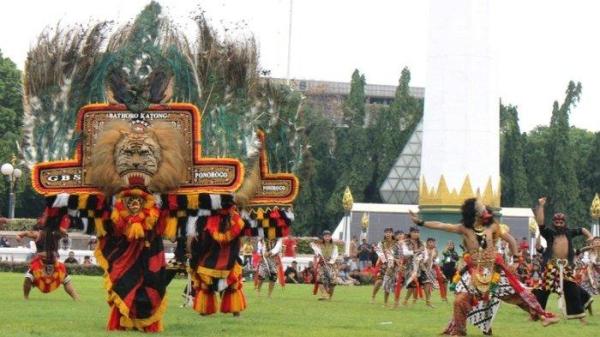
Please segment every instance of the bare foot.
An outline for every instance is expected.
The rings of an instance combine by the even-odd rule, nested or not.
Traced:
[[[375,303],[375,299],[376,298],[372,297],[370,303],[373,304]]]
[[[432,302],[426,302],[426,306],[430,307],[431,308],[436,308],[430,303]]]
[[[581,324],[583,325],[587,325],[588,323],[586,319],[585,318],[581,318],[580,321]]]
[[[558,323],[560,320],[561,319],[557,316],[554,316],[550,317],[543,317],[541,321],[542,325],[545,327],[555,323]]]

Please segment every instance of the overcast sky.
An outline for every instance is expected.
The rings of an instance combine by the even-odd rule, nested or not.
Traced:
[[[518,105],[522,130],[529,130],[538,125],[547,125],[550,119],[553,100],[562,100],[569,80],[581,81],[583,86],[582,100],[570,117],[573,125],[595,131],[600,131],[600,62],[598,6],[595,1],[577,0],[520,0],[494,1],[492,9],[492,22],[498,77],[499,94],[503,102]],[[340,81],[348,81],[355,67],[365,74],[368,83],[396,85],[401,70],[405,65],[411,69],[413,86],[425,86],[429,6],[426,0],[356,1],[294,0],[291,74],[292,78]],[[131,19],[150,1],[142,0],[61,0],[43,1],[20,0],[0,2],[0,49],[22,69],[27,50],[44,27],[60,21],[67,24],[109,19],[121,23]],[[166,11],[186,32],[193,33],[194,26],[190,18],[200,5],[206,12],[206,16],[218,27],[234,27],[241,22],[245,24],[244,34],[254,34],[259,44],[261,67],[271,70],[271,76],[286,77],[289,0],[211,0],[189,1],[160,0]]]

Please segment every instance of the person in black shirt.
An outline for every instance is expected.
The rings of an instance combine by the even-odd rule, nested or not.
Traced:
[[[586,324],[585,317],[585,309],[591,310],[592,297],[576,283],[574,259],[575,251],[572,241],[576,236],[584,235],[588,241],[593,238],[590,232],[584,228],[567,228],[566,217],[563,213],[556,213],[553,217],[553,224],[552,228],[545,226],[544,219],[544,206],[547,198],[539,198],[539,204],[535,213],[541,236],[547,241],[547,247],[543,253],[543,265],[545,265],[541,282],[533,291],[540,305],[545,309],[549,295],[553,292],[562,295],[558,301],[564,301],[563,310],[567,319],[580,319],[582,324]]]
[[[78,260],[75,257],[75,255],[73,251],[70,251],[68,256],[69,257],[64,260],[65,265],[66,264],[78,264]]]
[[[296,284],[300,283],[297,276],[298,275],[297,266],[297,262],[293,261],[291,265],[287,267],[284,273],[286,279],[286,283],[296,283]]]
[[[367,262],[370,261],[370,258],[372,250],[371,246],[368,244],[366,239],[362,239],[362,242],[358,247],[359,269],[362,270],[366,268],[367,266]]]
[[[455,249],[454,241],[448,241],[446,247],[442,253],[442,271],[447,280],[451,281],[456,272],[456,264],[460,259],[458,254]]]

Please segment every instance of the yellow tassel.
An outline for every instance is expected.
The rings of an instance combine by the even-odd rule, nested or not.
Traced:
[[[256,212],[256,220],[263,220],[264,218],[264,212],[262,208],[259,208]]]
[[[266,219],[262,220],[262,227],[264,228],[268,228],[270,223],[269,220],[270,219]]]
[[[175,238],[177,229],[177,218],[175,217],[167,217],[167,221],[164,235],[169,239],[171,240]]]
[[[111,219],[113,223],[118,223],[120,219],[121,216],[120,216],[119,212],[116,208],[112,210],[111,215]]]
[[[80,196],[79,194],[78,204],[78,208],[79,210],[83,210],[86,209],[87,205],[89,194],[81,194]]]
[[[130,224],[127,229],[126,231],[127,233],[126,234],[129,240],[139,239],[144,237],[144,230],[141,223],[137,222],[136,223]]]
[[[197,210],[199,207],[199,198],[198,194],[190,194],[186,196],[187,198],[187,208],[191,210]]]
[[[95,227],[97,236],[100,237],[102,237],[106,235],[107,233],[104,227],[103,220],[102,218],[94,218]]]
[[[276,237],[276,231],[274,227],[270,227],[272,228],[268,228],[268,238],[271,239],[275,239]]]

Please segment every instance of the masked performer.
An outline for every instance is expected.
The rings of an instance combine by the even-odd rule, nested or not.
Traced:
[[[257,292],[259,295],[263,284],[265,280],[269,283],[268,288],[268,297],[271,297],[275,284],[278,279],[283,282],[283,273],[281,261],[279,254],[282,252],[282,239],[267,239],[269,238],[259,241],[257,250],[260,255],[260,260],[258,268],[258,277]]]
[[[539,302],[545,309],[550,292],[554,292],[560,295],[559,302],[567,319],[579,319],[585,325],[585,309],[590,306],[593,298],[574,281],[574,262],[575,250],[572,242],[573,238],[583,235],[589,240],[593,239],[591,234],[586,228],[568,228],[566,224],[566,218],[564,214],[558,213],[553,216],[553,229],[544,225],[544,208],[547,198],[540,198],[538,206],[535,213],[541,236],[547,241],[547,247],[543,254],[543,261],[544,269],[541,284],[533,291]]]
[[[313,292],[316,295],[318,289],[321,294],[320,300],[331,300],[336,285],[337,273],[335,264],[338,257],[338,248],[333,242],[331,232],[327,230],[325,230],[322,235],[322,239],[316,242],[311,243],[311,248],[313,249],[315,256],[315,261],[314,265],[316,266],[315,276],[315,286]]]
[[[498,309],[501,300],[517,305],[534,317],[541,319],[544,325],[556,322],[557,318],[550,313],[545,312],[533,295],[524,288],[515,275],[511,273],[500,255],[496,253],[496,242],[500,238],[509,242],[513,254],[517,256],[517,244],[513,237],[495,221],[491,212],[477,198],[466,199],[461,208],[462,214],[461,224],[455,225],[432,221],[423,221],[410,211],[413,222],[419,226],[450,232],[462,235],[466,253],[463,258],[466,265],[459,272],[460,277],[455,288],[454,315],[443,334],[466,336],[466,324],[467,320],[477,326],[486,334],[491,334],[492,321]]]
[[[380,288],[384,285],[384,305],[387,306],[390,292],[393,290],[394,284],[396,277],[395,269],[396,264],[394,256],[394,250],[396,246],[396,242],[392,228],[386,228],[384,231],[384,236],[383,240],[379,242],[375,248],[375,251],[378,256],[377,266],[379,269],[374,285],[371,299],[371,303],[374,303],[376,295]]]
[[[48,293],[54,291],[62,285],[67,293],[75,300],[79,299],[78,295],[73,286],[64,264],[58,260],[58,240],[66,234],[57,231],[41,230],[34,230],[22,232],[17,235],[17,241],[21,241],[25,237],[33,239],[36,245],[37,253],[30,263],[30,267],[26,273],[23,288],[24,298],[28,300],[32,286],[36,287],[43,293]]]

